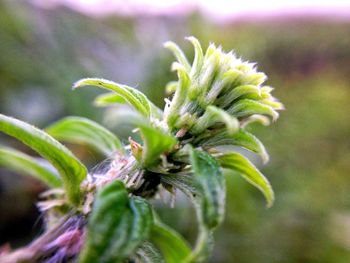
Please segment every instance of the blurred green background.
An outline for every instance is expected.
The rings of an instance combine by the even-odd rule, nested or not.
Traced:
[[[270,209],[265,209],[263,197],[259,192],[238,177],[227,175],[227,213],[225,223],[217,230],[215,250],[210,262],[267,262],[313,262],[317,263],[336,262],[350,262],[350,23],[323,19],[293,18],[237,21],[233,23],[217,24],[196,13],[187,16],[89,17],[66,8],[42,9],[34,6],[25,1],[0,1],[0,112],[13,116],[43,127],[65,115],[87,116],[103,124],[103,110],[94,108],[91,104],[93,97],[100,92],[94,89],[72,92],[70,88],[73,82],[83,77],[103,77],[138,88],[144,92],[159,106],[163,105],[165,84],[176,77],[170,70],[172,58],[169,52],[162,48],[162,42],[171,39],[187,50],[187,54],[192,57],[191,46],[184,40],[185,36],[194,35],[206,46],[211,42],[221,44],[226,51],[233,49],[242,58],[258,62],[258,68],[269,76],[268,84],[276,88],[273,94],[287,106],[278,121],[270,127],[255,126],[251,128],[265,144],[271,156],[271,162],[261,168],[270,180],[276,193],[276,204]],[[35,204],[38,193],[44,189],[40,182],[0,169],[0,246],[8,241],[15,247],[23,244],[40,231],[41,223]],[[174,209],[160,208],[162,217],[190,240],[194,239],[197,232],[191,209],[180,198]],[[100,161],[101,157],[92,151],[72,145],[74,150],[92,167]],[[27,151],[21,144],[1,135],[1,143],[10,144]],[[114,131],[126,139],[128,129],[120,126]]]

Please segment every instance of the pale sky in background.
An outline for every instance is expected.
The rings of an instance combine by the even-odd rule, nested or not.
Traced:
[[[86,14],[93,15],[123,14],[127,15],[144,14],[184,14],[197,10],[217,20],[234,19],[235,17],[254,16],[270,16],[293,15],[299,15],[297,14],[327,16],[334,18],[350,19],[350,0],[292,0],[290,1],[282,0],[191,0],[33,0],[31,1],[44,7],[53,7],[62,4]]]

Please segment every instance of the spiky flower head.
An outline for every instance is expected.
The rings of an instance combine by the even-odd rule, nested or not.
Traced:
[[[278,114],[277,110],[283,109],[283,105],[271,95],[272,88],[268,86],[263,85],[267,78],[264,73],[257,71],[255,64],[243,61],[232,52],[226,53],[222,51],[221,47],[217,47],[211,43],[204,54],[202,48],[198,40],[193,37],[186,38],[193,44],[195,53],[194,60],[191,65],[186,57],[179,47],[174,42],[166,42],[165,46],[171,50],[177,59],[172,65],[172,69],[177,72],[178,77],[178,81],[169,83],[167,87],[168,91],[175,91],[174,97],[169,101],[165,110],[165,116],[169,129],[173,132],[181,130],[180,135],[183,136],[187,133],[194,137],[200,137],[203,133],[215,129],[217,132],[225,130],[230,134],[234,134],[243,126],[248,122],[255,121],[262,121],[268,123],[268,117],[273,121],[278,118]]]

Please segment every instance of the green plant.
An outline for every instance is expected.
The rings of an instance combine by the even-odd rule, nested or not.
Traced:
[[[116,136],[97,123],[81,117],[67,117],[48,127],[44,131],[11,117],[0,115],[0,130],[20,140],[50,162],[57,171],[52,171],[32,157],[7,147],[1,147],[0,164],[37,177],[53,188],[42,195],[47,199],[37,203],[45,217],[46,229],[42,235],[26,247],[1,255],[2,262],[58,262],[62,261],[81,262],[201,262],[206,260],[212,248],[214,229],[223,221],[225,201],[225,182],[223,168],[234,171],[262,191],[266,198],[268,207],[272,205],[274,197],[270,183],[249,160],[237,151],[223,151],[219,146],[227,145],[238,146],[259,154],[264,162],[268,161],[268,155],[262,143],[244,128],[252,122],[267,124],[278,117],[277,111],[284,107],[270,94],[272,88],[262,85],[266,79],[265,74],[257,71],[255,65],[238,59],[233,53],[227,53],[211,44],[204,54],[197,38],[188,37],[196,52],[192,66],[179,47],[170,41],[164,45],[174,53],[177,60],[171,67],[177,72],[178,80],[169,83],[166,88],[174,94],[171,100],[167,100],[164,112],[156,107],[144,94],[133,88],[102,79],[83,79],[74,84],[74,89],[89,86],[95,86],[112,91],[96,98],[96,105],[107,106],[117,103],[130,105],[134,110],[116,112],[115,121],[119,123],[127,123],[137,127],[137,131],[141,136],[140,144],[130,137],[128,145],[123,145]],[[198,237],[193,249],[178,233],[162,223],[149,201],[160,191],[167,191],[174,196],[176,188],[186,194],[196,210],[198,225]],[[112,161],[103,173],[89,173],[84,165],[64,146],[56,140],[87,144],[97,149]]]

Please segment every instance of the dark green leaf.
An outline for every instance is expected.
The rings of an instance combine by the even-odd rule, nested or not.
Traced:
[[[55,173],[39,163],[36,159],[28,155],[14,149],[8,147],[4,147],[0,146],[0,165],[13,170],[20,173],[27,174],[39,179],[44,182],[51,187],[60,187],[62,184],[62,182]]]
[[[81,194],[80,189],[80,184],[87,174],[87,170],[85,166],[65,147],[46,133],[39,129],[22,121],[0,114],[0,131],[1,131],[21,141],[37,152],[43,157],[47,159],[58,171],[62,177],[67,196],[70,202],[76,205],[79,203]]]
[[[150,206],[145,200],[136,197],[129,199],[128,194],[124,185],[121,181],[114,181],[99,191],[93,206],[92,214],[89,220],[87,234],[87,241],[79,259],[81,263],[87,262],[96,263],[120,262],[132,255],[136,250],[148,237],[151,229],[152,221],[152,214]]]
[[[194,176],[199,188],[202,195],[201,202],[203,223],[207,226],[208,229],[212,229],[222,222],[224,216],[225,200],[225,186],[224,177],[221,171],[218,163],[212,156],[205,152],[193,149],[191,149],[190,154],[190,158],[193,172]]]
[[[53,124],[46,128],[46,132],[55,138],[61,140],[73,143],[81,143],[89,145],[98,150],[107,156],[109,156],[117,151],[117,150],[123,152],[123,147],[121,143],[117,137],[105,128],[97,123],[86,118],[78,117],[67,117]]]
[[[217,158],[220,164],[224,168],[229,169],[237,172],[245,179],[260,190],[264,195],[267,201],[267,205],[268,207],[272,206],[274,199],[274,194],[271,186],[268,180],[260,172],[250,161],[240,154],[235,152],[230,152],[232,153],[227,153],[222,155]]]

